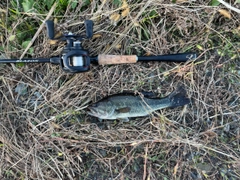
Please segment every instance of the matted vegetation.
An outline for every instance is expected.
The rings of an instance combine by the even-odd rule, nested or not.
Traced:
[[[182,0],[170,1],[155,0],[151,1],[91,0],[78,1],[74,0],[45,1],[21,0],[16,1],[6,0],[0,3],[1,20],[0,25],[1,39],[0,46],[2,55],[13,58],[18,58],[27,50],[23,57],[49,57],[59,55],[65,44],[47,40],[45,27],[38,31],[47,16],[56,21],[56,33],[68,30],[77,33],[84,33],[83,23],[85,19],[91,19],[95,22],[93,39],[84,41],[83,45],[93,56],[104,53],[115,54],[153,55],[192,51],[199,51],[199,57],[194,61],[183,64],[160,62],[139,63],[126,65],[92,66],[90,71],[82,74],[66,74],[57,66],[49,64],[0,64],[0,179],[227,179],[240,179],[240,71],[240,15],[215,1],[188,1]],[[169,94],[179,84],[184,84],[192,104],[174,109],[164,109],[153,114],[148,117],[132,118],[128,124],[117,121],[104,121],[100,123],[97,119],[86,114],[85,108],[90,103],[112,94],[130,91],[137,93],[143,91],[152,91],[162,96]],[[227,1],[240,10],[239,0]],[[36,34],[36,39],[31,47],[26,47]]]

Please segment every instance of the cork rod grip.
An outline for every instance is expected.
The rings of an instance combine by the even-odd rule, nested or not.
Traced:
[[[98,64],[102,65],[109,64],[123,64],[136,63],[137,61],[137,56],[135,55],[108,55],[100,54],[102,55],[98,55]]]

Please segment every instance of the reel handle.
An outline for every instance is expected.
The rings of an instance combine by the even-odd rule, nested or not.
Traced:
[[[88,39],[92,38],[93,34],[93,25],[94,25],[92,20],[86,20],[84,21],[86,32],[86,36]]]
[[[44,23],[46,23],[47,30],[47,34],[49,39],[53,40],[55,35],[54,32],[54,22],[52,20],[48,20]]]

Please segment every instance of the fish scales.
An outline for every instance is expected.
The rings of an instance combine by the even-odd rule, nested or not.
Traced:
[[[118,97],[113,97],[109,98],[109,99],[116,108],[119,109],[127,107],[131,108],[130,109],[130,111],[128,113],[129,117],[134,117],[138,115],[145,116],[154,111],[160,109],[167,107],[169,104],[170,103],[168,99],[150,99],[137,96],[125,96],[124,98],[121,96],[116,96]],[[125,115],[127,114],[123,113],[121,114]]]

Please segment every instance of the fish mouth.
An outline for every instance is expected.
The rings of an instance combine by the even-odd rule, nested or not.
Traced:
[[[87,112],[89,115],[96,116],[98,113],[97,108],[92,107],[88,107]]]
[[[91,106],[87,108],[88,110],[87,109],[87,114],[92,115],[90,116],[94,116],[100,118],[104,118],[108,117],[107,111],[106,113],[104,110],[98,108],[100,107],[98,107]]]

